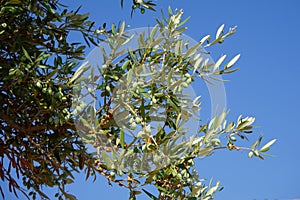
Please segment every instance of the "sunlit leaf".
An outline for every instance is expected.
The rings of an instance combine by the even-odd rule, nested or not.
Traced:
[[[270,148],[276,141],[276,139],[274,139],[270,141],[262,147],[259,151],[262,152],[267,152]]]
[[[233,66],[240,57],[240,54],[237,55],[229,61],[227,65],[226,64],[225,69],[227,69]]]
[[[224,26],[226,25],[222,24],[217,31],[216,36],[216,38],[219,38],[224,29]]]

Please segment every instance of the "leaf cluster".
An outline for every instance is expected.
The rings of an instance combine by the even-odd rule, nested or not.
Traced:
[[[85,167],[88,171],[92,170],[92,160],[86,152],[80,137],[75,133],[73,120],[70,114],[72,102],[72,87],[67,83],[74,72],[74,68],[78,65],[78,60],[83,59],[85,46],[78,42],[70,42],[68,38],[72,32],[79,32],[87,42],[96,44],[99,38],[93,31],[94,22],[88,21],[88,14],[79,14],[79,10],[71,11],[55,0],[34,0],[30,1],[12,0],[0,0],[0,7],[0,114],[0,175],[1,181],[7,182],[9,190],[18,196],[18,191],[22,192],[28,199],[36,199],[37,194],[44,198],[48,199],[47,195],[42,192],[42,186],[56,187],[60,188],[57,197],[61,200],[63,196],[68,197],[73,197],[65,191],[65,185],[71,183],[73,179],[73,172]],[[0,192],[4,199],[4,193],[0,185]],[[24,187],[19,184],[21,181]]]
[[[188,88],[198,78],[208,81],[213,80],[222,81],[217,79],[217,75],[235,72],[237,68],[232,68],[240,56],[236,56],[223,65],[226,55],[221,56],[215,64],[211,62],[203,48],[221,43],[229,36],[235,32],[235,28],[230,28],[226,34],[223,24],[218,30],[215,39],[211,40],[211,36],[206,36],[195,44],[181,37],[186,29],[183,25],[189,20],[182,20],[183,10],[174,11],[170,7],[167,16],[157,20],[157,25],[147,32],[143,32],[137,35],[126,31],[124,21],[118,28],[113,25],[111,31],[100,47],[104,65],[95,67],[86,64],[76,71],[71,82],[78,89],[76,98],[77,102],[73,112],[81,128],[78,133],[89,143],[93,144],[97,151],[96,155],[98,159],[96,163],[97,171],[104,175],[110,182],[114,182],[130,190],[130,199],[135,199],[142,191],[152,199],[212,199],[217,191],[221,190],[220,183],[205,185],[205,181],[199,177],[194,168],[194,159],[209,156],[217,149],[240,150],[247,150],[262,159],[262,156],[256,152],[267,150],[273,142],[269,143],[260,150],[256,150],[257,144],[250,148],[236,146],[237,137],[247,139],[246,135],[252,133],[254,117],[239,118],[236,123],[226,121],[227,112],[224,111],[208,122],[200,125],[198,132],[188,139],[184,140],[187,135],[186,122],[193,117],[200,109],[201,102],[199,97],[192,99],[183,92],[184,88]],[[157,105],[164,108],[166,117],[158,115],[151,116]],[[146,190],[144,185],[154,185],[159,194],[157,197]],[[133,40],[138,43],[138,49],[127,49],[122,47]],[[161,122],[155,127],[150,126],[153,121]],[[88,97],[93,100],[88,105],[84,100]],[[100,94],[101,101],[97,102],[97,96],[92,94]],[[80,76],[85,72],[89,74],[84,77]],[[92,106],[99,103],[98,109]],[[108,46],[108,51],[101,46]],[[125,138],[125,134],[132,136]],[[219,139],[225,135],[224,139]]]

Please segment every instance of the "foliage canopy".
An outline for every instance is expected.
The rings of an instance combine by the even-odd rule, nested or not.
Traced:
[[[228,113],[224,111],[206,123],[201,123],[192,139],[179,142],[186,135],[185,122],[194,115],[189,110],[200,111],[200,98],[190,99],[182,95],[182,90],[188,87],[198,78],[208,81],[218,75],[231,73],[237,70],[233,66],[239,57],[239,54],[223,65],[226,56],[220,57],[216,63],[207,62],[198,52],[199,49],[221,43],[236,31],[234,27],[224,32],[224,24],[219,28],[215,38],[207,36],[193,46],[180,39],[186,28],[183,26],[187,20],[182,20],[182,10],[174,11],[169,7],[167,17],[157,21],[157,25],[147,34],[142,34],[137,38],[140,48],[136,50],[121,49],[132,39],[123,22],[118,28],[113,24],[109,30],[105,27],[95,28],[94,23],[88,20],[88,14],[80,14],[79,10],[71,11],[55,0],[35,0],[31,1],[8,0],[0,2],[0,52],[0,92],[0,179],[7,183],[11,192],[21,191],[26,197],[35,199],[37,194],[48,200],[50,198],[41,191],[43,186],[58,187],[60,192],[56,194],[57,198],[77,199],[66,192],[65,185],[73,182],[73,173],[85,169],[86,177],[99,174],[129,190],[131,200],[143,191],[152,199],[212,199],[216,191],[221,190],[220,183],[206,185],[194,168],[194,159],[201,157],[210,156],[216,149],[249,150],[249,157],[256,156],[263,159],[263,155],[276,140],[272,140],[259,149],[262,136],[250,147],[240,147],[236,144],[237,138],[244,139],[252,132],[254,117],[238,118],[236,122],[228,123],[225,119]],[[84,50],[87,45],[96,45],[101,41],[110,47],[110,54],[102,51],[104,62],[99,70],[102,80],[93,88],[93,92],[98,91],[103,100],[98,108],[94,109],[89,105],[81,105],[82,96],[76,94],[83,88],[88,88],[100,76],[87,64],[78,68],[80,61],[84,59]],[[163,105],[166,113],[163,123],[153,131],[149,123],[154,120],[151,116],[155,105]],[[133,9],[140,9],[143,14],[146,8],[155,11],[152,1],[133,1]],[[67,38],[74,32],[81,33],[86,43],[71,41]],[[85,145],[87,141],[93,144],[98,151],[96,155],[88,153]],[[144,189],[144,185],[153,185],[158,191],[157,197]],[[123,135],[127,132],[134,132],[138,126],[140,131],[128,139]],[[162,162],[161,151],[170,156],[166,162]],[[88,79],[80,79],[80,74],[89,71]],[[23,188],[18,182],[18,178],[22,178]],[[118,105],[126,107],[124,112]],[[0,193],[5,196],[0,185]],[[91,93],[88,89],[87,96]]]

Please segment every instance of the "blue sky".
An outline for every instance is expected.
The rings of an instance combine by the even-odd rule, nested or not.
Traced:
[[[186,34],[197,40],[208,34],[214,35],[217,29],[222,24],[226,24],[226,29],[238,25],[237,33],[228,39],[222,44],[207,50],[212,51],[212,56],[215,60],[224,53],[231,57],[241,52],[241,57],[236,66],[240,68],[236,73],[223,77],[231,81],[225,84],[227,95],[227,105],[230,110],[228,120],[234,120],[241,114],[245,116],[254,116],[256,120],[255,125],[261,126],[253,132],[255,136],[263,134],[265,142],[274,138],[278,139],[270,152],[276,157],[267,157],[264,161],[254,158],[249,160],[246,152],[217,151],[212,157],[196,160],[196,167],[201,177],[209,179],[213,177],[215,181],[220,180],[224,190],[218,194],[216,199],[225,200],[293,200],[300,199],[300,133],[298,129],[300,106],[300,81],[299,77],[300,67],[298,60],[300,56],[300,41],[299,37],[300,27],[300,1],[294,0],[287,1],[277,0],[252,1],[230,0],[223,1],[217,0],[204,1],[198,0],[159,0],[157,10],[166,10],[169,4],[173,8],[184,8],[184,17],[191,16]],[[82,12],[90,12],[90,18],[100,25],[104,22],[108,24],[125,20],[133,28],[155,25],[155,18],[160,16],[160,12],[155,13],[147,11],[143,16],[137,12],[130,19],[130,0],[125,1],[125,8],[121,9],[118,0],[104,0],[96,2],[79,0],[70,7],[82,6]],[[121,189],[116,185],[108,186],[104,178],[99,178],[95,183],[85,182],[83,177],[79,175],[75,184],[69,187],[71,193],[76,194],[79,200],[92,199],[128,199],[127,190]],[[148,199],[145,195],[137,199]],[[65,1],[68,5],[71,1]],[[253,142],[255,137],[251,137]]]

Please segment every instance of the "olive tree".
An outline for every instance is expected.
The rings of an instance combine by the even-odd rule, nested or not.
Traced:
[[[263,159],[264,154],[276,140],[273,140],[260,147],[262,136],[249,147],[237,146],[238,137],[243,140],[252,132],[254,118],[241,116],[234,122],[226,122],[227,111],[218,112],[209,122],[202,122],[198,115],[202,99],[184,92],[197,80],[213,82],[221,75],[237,71],[233,67],[240,55],[234,57],[225,63],[226,55],[222,56],[214,63],[207,57],[207,53],[204,49],[222,42],[236,31],[231,27],[227,33],[223,25],[219,28],[215,37],[207,36],[195,43],[184,37],[185,23],[188,19],[183,19],[183,11],[168,9],[168,15],[157,20],[157,25],[142,32],[130,32],[124,22],[117,26],[95,28],[94,22],[88,21],[88,14],[79,14],[79,10],[70,11],[56,0],[44,0],[26,1],[13,0],[0,2],[1,75],[0,118],[0,177],[17,197],[19,191],[29,198],[35,199],[37,194],[46,199],[50,199],[42,190],[43,186],[60,188],[56,198],[77,199],[66,191],[64,187],[74,181],[74,173],[84,169],[87,177],[101,175],[108,179],[110,184],[115,183],[122,187],[128,188],[130,199],[136,199],[139,194],[143,192],[153,199],[212,199],[217,191],[221,190],[220,182],[206,184],[193,167],[197,158],[209,156],[218,149],[239,150],[249,151],[249,157],[256,156]],[[96,66],[89,62],[81,62],[84,58],[84,49],[92,44],[97,46],[101,55]],[[134,1],[132,10],[140,9],[142,14],[147,9],[155,11],[153,1]],[[82,33],[85,44],[77,41],[69,41],[68,36],[74,32]],[[157,196],[144,189],[145,185],[151,185],[159,191]],[[188,129],[190,119],[197,121],[197,129]],[[136,43],[138,48],[132,49],[132,42]],[[0,193],[5,196],[0,185]]]
[[[83,58],[85,45],[75,41],[68,41],[69,35],[73,32],[80,32],[89,43],[97,43],[97,36],[93,34],[92,28],[94,23],[87,20],[88,14],[79,14],[79,10],[73,11],[68,10],[56,0],[35,0],[31,1],[11,0],[0,1],[0,51],[1,55],[0,60],[0,133],[0,179],[9,185],[9,190],[17,195],[17,189],[26,195],[32,195],[34,199],[37,193],[44,198],[48,197],[41,191],[42,185],[51,187],[58,186],[62,194],[68,197],[63,186],[71,181],[73,172],[85,167],[92,171],[93,167],[92,162],[75,130],[70,111],[72,87],[67,82],[72,76],[74,69]],[[1,186],[0,193],[4,196]]]
[[[224,24],[219,28],[213,40],[209,35],[194,44],[187,38],[182,37],[185,30],[183,26],[187,20],[182,20],[183,10],[174,11],[169,7],[167,16],[157,20],[157,25],[142,31],[138,29],[132,31],[126,30],[124,21],[118,28],[113,25],[111,31],[105,34],[106,38],[98,47],[100,53],[95,57],[99,62],[88,59],[75,73],[71,81],[74,85],[74,108],[73,112],[78,133],[86,143],[94,144],[97,170],[109,180],[129,189],[130,193],[130,199],[135,199],[138,194],[145,192],[151,199],[212,199],[215,192],[221,189],[219,181],[214,185],[206,186],[194,168],[194,162],[196,158],[210,156],[216,149],[243,150],[249,151],[249,157],[256,156],[263,159],[263,155],[276,140],[272,140],[260,149],[261,136],[251,147],[241,147],[236,144],[237,138],[246,139],[248,134],[252,133],[254,118],[240,116],[236,122],[226,122],[227,111],[220,112],[207,123],[200,123],[196,130],[189,129],[189,120],[197,117],[201,102],[199,97],[191,97],[189,90],[185,93],[184,88],[190,87],[196,79],[211,82],[215,81],[220,75],[232,73],[238,69],[232,68],[239,57],[239,54],[224,64],[226,54],[219,58],[216,63],[211,62],[204,49],[223,42],[225,38],[235,33],[235,28],[230,28],[228,32],[224,32]],[[159,193],[157,197],[143,188],[147,185],[152,185],[156,187]]]

